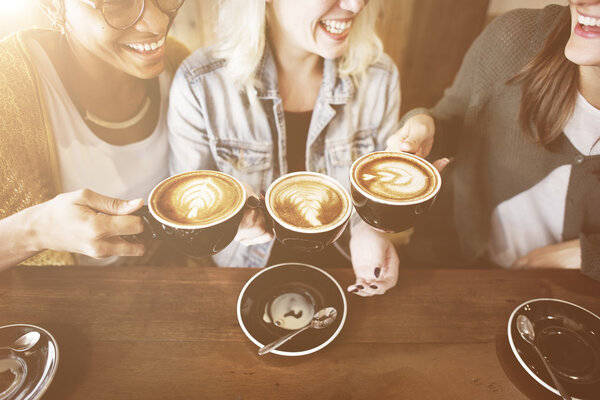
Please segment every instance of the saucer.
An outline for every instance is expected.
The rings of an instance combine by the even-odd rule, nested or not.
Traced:
[[[33,325],[18,324],[0,327],[0,347],[10,346],[23,335],[32,331],[36,331],[41,335],[38,341],[30,350],[23,352],[18,352],[6,349],[0,351],[0,400],[31,400],[40,399],[50,384],[56,372],[59,356],[57,344],[52,335],[44,329]]]
[[[329,326],[322,329],[308,329],[271,352],[282,356],[299,356],[313,353],[325,347],[335,339],[343,327],[347,313],[347,304],[344,292],[336,280],[326,272],[311,265],[296,263],[285,263],[265,268],[254,275],[245,285],[240,293],[237,304],[237,318],[243,333],[259,348],[307,324],[315,313],[325,307],[335,307],[337,311],[337,319]]]
[[[517,329],[516,322],[517,316],[522,314],[528,317],[534,325],[536,345],[546,357],[549,364],[555,374],[570,395],[575,399],[597,399],[600,392],[600,318],[586,309],[569,302],[556,299],[542,298],[528,301],[518,306],[512,313],[508,322],[508,336],[511,348],[516,358],[529,375],[544,387],[557,395],[559,394],[534,348],[521,337]]]

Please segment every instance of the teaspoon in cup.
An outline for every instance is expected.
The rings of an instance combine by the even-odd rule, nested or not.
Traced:
[[[14,343],[12,346],[0,347],[0,350],[8,349],[17,352],[23,352],[27,351],[33,347],[39,341],[40,337],[40,333],[36,331],[32,331],[23,335],[18,339]]]
[[[546,359],[534,342],[535,334],[532,322],[524,315],[519,315],[517,318],[517,329],[523,339],[533,347],[542,361],[545,367],[561,397],[565,400],[572,400],[571,396],[568,394],[555,375],[551,369]]]
[[[280,338],[271,343],[266,345],[259,349],[258,354],[263,355],[268,353],[277,348],[301,332],[310,328],[322,329],[330,325],[334,322],[337,316],[337,310],[333,307],[326,307],[317,312],[313,317],[310,323],[302,328]]]

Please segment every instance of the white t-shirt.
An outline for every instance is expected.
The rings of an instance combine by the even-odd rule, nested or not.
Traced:
[[[161,102],[158,123],[153,133],[143,140],[123,146],[109,144],[95,135],[86,124],[67,92],[52,63],[40,44],[32,38],[27,44],[32,53],[40,75],[43,94],[55,140],[62,190],[66,192],[87,188],[103,195],[128,200],[136,198],[144,198],[147,202],[147,197],[154,186],[168,176],[168,144],[166,116],[170,83],[169,75],[165,72],[159,74],[159,85]],[[116,262],[116,257],[100,260],[82,257],[79,261],[89,264],[106,264]]]
[[[571,173],[571,165],[567,164],[559,167],[549,173],[545,178],[529,189],[499,204],[492,214],[490,240],[488,251],[491,260],[497,264],[508,268],[518,259],[536,248],[562,242],[567,192]],[[573,114],[563,131],[566,136],[575,148],[584,156],[591,156],[600,154],[600,143],[596,144],[600,137],[600,110],[591,105],[579,92]]]

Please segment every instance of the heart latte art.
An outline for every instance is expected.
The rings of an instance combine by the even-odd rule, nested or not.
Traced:
[[[438,184],[437,176],[431,167],[416,157],[399,153],[376,153],[367,156],[358,162],[353,171],[354,182],[366,193],[376,198],[393,202],[406,202],[422,200],[434,193]]]
[[[276,217],[292,227],[307,230],[314,230],[325,229],[338,223],[344,218],[349,206],[349,202],[341,186],[325,178],[316,175],[306,174],[293,174],[274,184],[269,194],[269,201],[270,207]]]
[[[242,189],[239,183],[227,175],[213,171],[194,171],[188,173],[175,176],[165,181],[156,189],[151,199],[153,209],[162,219],[176,224],[193,226],[204,225],[210,225],[226,219],[238,211],[242,205],[245,197]]]

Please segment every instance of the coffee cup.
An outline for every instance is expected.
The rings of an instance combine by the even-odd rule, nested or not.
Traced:
[[[435,167],[425,159],[409,153],[380,151],[363,155],[352,164],[350,171],[351,194],[353,204],[358,214],[366,223],[379,230],[387,232],[400,232],[411,228],[421,216],[425,214],[430,209],[441,186],[441,176]]]
[[[148,204],[135,214],[143,216],[146,227],[145,233],[147,237],[164,240],[177,251],[192,257],[210,256],[217,253],[229,245],[236,235],[243,216],[246,202],[246,190],[238,180],[222,172],[209,170],[196,170],[172,176],[164,180],[154,187],[148,198]]]
[[[352,210],[352,205],[350,196],[343,186],[334,179],[326,175],[312,172],[302,171],[284,175],[277,179],[268,187],[264,200],[264,206],[267,212],[267,217],[272,225],[276,238],[284,245],[304,252],[316,252],[322,250],[341,236],[349,220]]]

